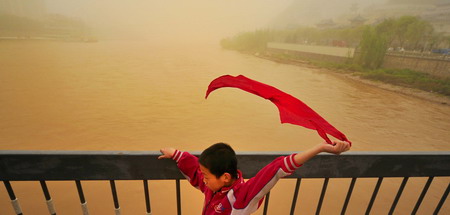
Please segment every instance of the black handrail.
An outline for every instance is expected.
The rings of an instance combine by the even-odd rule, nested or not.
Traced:
[[[181,200],[180,179],[185,179],[172,160],[158,160],[159,152],[101,151],[0,151],[0,180],[3,181],[17,215],[22,213],[10,181],[40,181],[47,201],[51,201],[50,193],[46,185],[46,181],[59,180],[66,180],[75,181],[83,209],[83,214],[89,214],[81,185],[81,180],[109,180],[116,210],[116,214],[120,214],[119,198],[116,191],[115,180],[143,180],[147,214],[151,214],[150,201],[147,180],[171,179],[176,181],[177,213],[181,215]],[[325,178],[320,198],[316,210],[316,215],[320,212],[330,178],[352,178],[341,213],[345,214],[357,178],[379,178],[367,208],[366,215],[370,212],[384,177],[402,177],[403,181],[391,206],[390,214],[393,213],[409,177],[428,177],[428,180],[413,210],[413,215],[417,212],[430,185],[435,177],[450,177],[450,152],[349,152],[339,156],[324,154],[320,154],[302,166],[301,171],[296,171],[287,178],[297,178],[297,181],[290,214],[294,213],[298,195],[300,184],[302,178]],[[246,152],[237,154],[239,166],[243,173],[244,178],[253,177],[258,171],[277,157],[291,154],[291,152]],[[435,215],[439,212],[448,195],[450,187],[448,185],[435,210]],[[269,200],[267,195],[263,213],[266,214]],[[55,214],[53,206],[48,203],[50,213]],[[200,153],[192,153],[196,156]]]

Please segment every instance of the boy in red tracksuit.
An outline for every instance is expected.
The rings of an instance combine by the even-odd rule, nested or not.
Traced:
[[[287,156],[282,156],[277,158],[258,172],[254,177],[246,181],[242,178],[242,174],[237,168],[237,161],[235,152],[228,144],[222,143],[218,143],[211,146],[201,153],[199,159],[187,152],[183,152],[172,148],[165,148],[160,150],[162,154],[158,159],[170,158],[176,161],[178,167],[182,173],[191,184],[205,194],[205,199],[202,214],[207,215],[219,214],[226,215],[247,215],[256,211],[262,203],[264,197],[277,182],[281,178],[291,174],[304,163],[319,153],[324,152],[339,154],[348,150],[350,146],[348,142],[340,141],[333,141],[334,146],[326,143],[320,144],[306,151],[300,153]]]

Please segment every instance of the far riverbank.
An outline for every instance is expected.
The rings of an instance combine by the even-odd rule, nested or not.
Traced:
[[[319,69],[328,71],[333,74],[337,75],[357,81],[386,90],[426,100],[433,102],[442,104],[446,105],[450,105],[450,97],[445,95],[440,94],[435,92],[430,92],[419,89],[387,83],[382,81],[365,78],[359,73],[351,70],[337,64],[329,64],[321,62],[315,62],[296,58],[293,56],[276,54],[271,52],[257,53],[241,51],[242,53],[252,55],[256,57],[268,60],[279,63],[285,64],[289,64],[303,67],[307,67],[313,69]]]

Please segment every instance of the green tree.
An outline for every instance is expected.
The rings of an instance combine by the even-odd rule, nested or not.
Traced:
[[[245,32],[237,35],[231,38],[228,38],[221,40],[221,46],[224,48],[233,49],[241,51],[262,51],[266,49],[266,44],[274,39],[274,32],[270,30],[257,30],[253,32]]]
[[[425,21],[421,20],[418,20],[412,23],[411,23],[407,26],[407,30],[405,33],[405,35],[408,41],[409,48],[414,49],[418,48],[419,44],[420,43],[424,44],[426,39],[430,38],[434,31],[433,26],[429,23]],[[424,48],[422,45],[422,49]]]
[[[396,20],[395,20],[391,18],[384,20],[384,21],[376,26],[376,29],[378,33],[385,36],[387,40],[388,45],[391,46],[395,38],[396,30]]]
[[[394,28],[395,36],[399,46],[402,47],[404,47],[406,40],[407,42],[408,36],[408,26],[411,24],[419,21],[419,18],[414,16],[403,16],[401,17],[395,21]]]
[[[379,32],[372,26],[367,26],[363,33],[362,39],[359,46],[360,50],[360,54],[357,60],[359,64],[366,68],[373,69],[377,69],[382,65],[387,48],[387,41],[386,36]]]

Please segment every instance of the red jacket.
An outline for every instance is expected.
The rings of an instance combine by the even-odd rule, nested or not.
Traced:
[[[264,197],[277,182],[281,178],[291,174],[301,165],[296,164],[293,158],[295,154],[288,156],[282,156],[277,158],[258,172],[254,177],[245,181],[242,177],[242,173],[238,170],[238,179],[229,187],[224,187],[215,193],[206,187],[203,181],[203,176],[199,167],[198,158],[187,152],[176,150],[172,159],[176,161],[178,167],[182,173],[191,184],[193,186],[201,191],[205,196],[203,211],[202,215],[211,215],[216,214],[227,215],[231,214],[236,215],[247,215],[256,211],[263,201]]]

